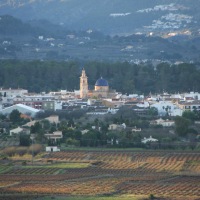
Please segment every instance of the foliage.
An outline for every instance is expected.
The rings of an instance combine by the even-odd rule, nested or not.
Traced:
[[[20,118],[21,113],[16,109],[11,112],[9,118],[10,116],[10,120],[13,124],[17,124],[21,122],[22,120],[21,116]]]
[[[200,70],[193,64],[170,65],[166,63],[159,64],[156,69],[150,65],[140,65],[132,64],[125,62],[121,63],[93,62],[85,63],[85,68],[88,78],[90,88],[92,88],[97,80],[101,75],[107,79],[111,88],[113,88],[124,93],[142,93],[149,94],[149,92],[155,93],[164,91],[173,92],[182,92],[194,90],[196,91],[200,90]],[[75,89],[79,89],[80,64],[77,62],[29,61],[25,61],[1,60],[0,63],[1,72],[0,77],[0,85],[6,88],[19,86],[19,87],[27,89],[31,92],[38,92],[63,89],[73,90]]]
[[[197,114],[194,113],[196,112],[190,111],[184,111],[182,115],[182,117],[183,117],[190,120],[194,122],[197,118]]]
[[[34,144],[30,146],[28,150],[29,154],[32,154],[32,151],[34,155],[36,155],[40,153],[40,151],[41,153],[43,149],[42,145],[38,144]]]
[[[180,136],[186,136],[188,132],[189,125],[191,124],[191,121],[183,117],[177,116],[175,118],[175,129],[176,133]]]
[[[77,140],[72,138],[68,138],[67,140],[66,138],[66,146],[80,146],[80,140]]]
[[[26,133],[21,133],[20,136],[20,146],[29,146],[31,142],[30,139],[30,135],[24,134]]]
[[[21,156],[22,156],[27,153],[28,149],[27,147],[23,146],[21,147],[16,148],[16,154],[20,155]]]
[[[9,156],[14,156],[16,151],[16,147],[8,147],[4,149],[3,152],[5,154]]]
[[[151,200],[155,199],[155,197],[152,193],[151,195],[150,193],[149,198]]]

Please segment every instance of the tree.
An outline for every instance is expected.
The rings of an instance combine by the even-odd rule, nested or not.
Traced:
[[[20,123],[22,120],[21,116],[20,118],[21,113],[16,109],[14,110],[10,113],[10,121],[15,124]]]
[[[154,107],[152,107],[148,110],[148,114],[151,116],[158,116],[158,109]]]
[[[180,136],[186,136],[188,132],[189,124],[190,126],[191,122],[190,120],[183,117],[177,116],[175,118],[175,129],[176,133]]]
[[[183,117],[190,120],[194,122],[196,120],[197,116],[195,113],[196,112],[190,111],[184,111],[182,115],[182,117]]]
[[[30,144],[30,135],[24,134],[26,133],[21,133],[20,136],[20,146],[29,146]]]
[[[40,122],[36,122],[32,127],[31,125],[31,128],[30,132],[33,133],[38,133],[42,130],[42,126]]]
[[[90,131],[86,133],[82,136],[81,141],[81,145],[84,146],[88,146],[93,147],[97,145],[97,139],[98,141],[97,132],[95,131]]]
[[[67,126],[70,127],[75,127],[75,125],[73,119],[70,119],[68,122]]]

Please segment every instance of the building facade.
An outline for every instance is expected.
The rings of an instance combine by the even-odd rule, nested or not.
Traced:
[[[87,98],[89,97],[94,98],[92,97],[101,98],[112,98],[116,96],[116,91],[109,88],[109,84],[108,84],[107,80],[103,79],[102,77],[97,80],[94,87],[94,90],[88,90],[88,78],[84,69],[82,70],[82,74],[80,78],[80,98]]]
[[[87,98],[88,96],[88,77],[87,77],[84,69],[82,69],[82,74],[80,78],[80,98]]]

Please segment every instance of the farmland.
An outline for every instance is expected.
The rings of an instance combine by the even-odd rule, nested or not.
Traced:
[[[158,198],[167,199],[186,199],[194,200],[199,198],[200,194],[200,152],[179,151],[175,152],[169,151],[115,151],[72,150],[68,151],[57,152],[46,154],[39,158],[34,158],[33,166],[30,158],[24,165],[24,160],[19,158],[18,160],[11,158],[1,161],[0,170],[0,199],[11,199],[14,197],[22,198],[28,197],[29,199],[55,197],[59,199],[67,198],[76,200],[80,198],[91,199],[112,199],[112,197],[124,199],[148,199],[150,194]]]

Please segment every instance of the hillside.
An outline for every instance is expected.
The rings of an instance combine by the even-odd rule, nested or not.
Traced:
[[[79,60],[83,61],[88,60],[92,60],[123,61],[127,61],[132,63],[145,62],[149,61],[158,63],[164,61],[177,62],[199,62],[199,54],[200,50],[199,45],[199,35],[184,35],[182,34],[169,37],[163,37],[154,35],[138,34],[134,34],[127,36],[117,36],[111,37],[100,32],[91,30],[85,31],[72,31],[63,26],[60,26],[52,23],[47,20],[33,20],[28,22],[24,22],[21,20],[12,16],[6,15],[2,15],[0,18],[0,59],[45,60]]]
[[[69,29],[74,30],[81,30],[94,29],[109,34],[131,34],[137,32],[164,32],[189,30],[196,31],[198,30],[200,15],[198,11],[200,4],[200,0],[174,0],[173,2],[170,0],[156,0],[152,1],[146,0],[123,0],[125,1],[117,0],[112,1],[108,0],[87,0],[85,1],[79,0],[6,0],[1,0],[0,7],[0,12],[2,15],[9,14],[19,18],[25,21],[47,19],[52,22],[61,26],[65,26]]]

